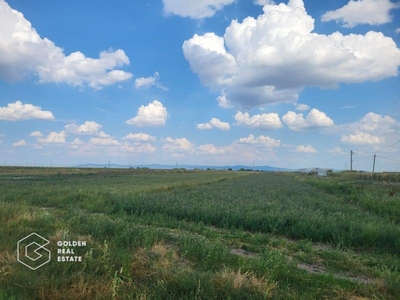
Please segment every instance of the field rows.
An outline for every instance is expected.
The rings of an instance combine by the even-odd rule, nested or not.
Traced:
[[[0,175],[0,216],[2,241],[0,245],[0,299],[228,299],[351,299],[398,299],[400,294],[400,257],[399,194],[391,186],[378,185],[373,188],[338,178],[318,178],[292,174],[250,172],[118,170],[87,171],[79,173],[60,171],[47,173],[9,170]],[[81,264],[60,264],[54,261],[33,272],[17,262],[14,254],[17,240],[32,232],[37,232],[49,238],[51,251],[56,252],[56,241],[63,239],[87,240],[89,245],[81,254],[84,258]],[[8,178],[10,172],[13,177],[30,177],[17,180]]]

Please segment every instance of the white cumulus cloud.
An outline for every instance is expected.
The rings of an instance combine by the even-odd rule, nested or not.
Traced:
[[[204,130],[215,128],[219,129],[220,130],[226,131],[230,130],[230,126],[229,123],[220,121],[218,118],[211,118],[211,120],[207,123],[203,123],[197,124],[197,129]]]
[[[223,86],[232,80],[232,76],[237,72],[237,64],[234,56],[226,51],[224,44],[224,38],[218,36],[214,33],[207,33],[201,36],[196,33],[191,39],[184,42],[183,47],[183,52],[185,57],[189,62],[192,71],[198,74],[202,83],[208,86],[213,87]],[[220,101],[224,102],[223,99]]]
[[[64,127],[67,133],[72,134],[88,135],[95,134],[103,127],[99,124],[93,121],[87,121],[81,125],[71,124],[69,124]]]
[[[170,137],[168,137],[163,141],[164,143],[162,149],[163,151],[170,152],[190,152],[194,150],[194,144],[185,138],[178,138],[174,139]]]
[[[152,145],[148,143],[134,143],[133,145],[129,143],[124,143],[120,148],[121,151],[131,153],[152,153],[156,151],[156,148]]]
[[[126,124],[131,125],[142,127],[145,126],[164,126],[168,117],[168,113],[167,110],[160,101],[154,100],[153,102],[148,104],[147,106],[141,105],[137,111],[137,115],[131,119],[126,121]]]
[[[25,146],[26,146],[26,143],[23,139],[19,141],[12,144],[12,146],[16,147]]]
[[[76,138],[73,140],[74,141],[69,144],[73,145],[80,145],[84,144],[84,142],[78,138]]]
[[[335,155],[343,155],[345,154],[341,148],[342,147],[337,146],[333,148],[328,150],[327,152],[332,154]]]
[[[113,137],[107,134],[103,131],[99,131],[101,132],[97,133],[97,137],[102,138],[111,138]]]
[[[238,111],[235,116],[235,120],[237,125],[246,126],[252,128],[275,129],[281,128],[282,124],[278,114],[276,113],[269,113],[257,114],[250,117],[249,113],[243,113],[239,111]]]
[[[257,137],[256,137],[252,134],[248,135],[250,136],[244,138],[240,138],[238,142],[240,143],[247,144],[251,144],[255,145],[259,147],[270,148],[279,147],[282,141],[274,139],[267,136],[261,135]]]
[[[307,146],[301,145],[297,146],[295,150],[295,152],[302,153],[316,153],[317,151],[316,149],[309,144]]]
[[[338,9],[333,11],[329,11],[322,15],[321,20],[326,22],[334,20],[337,22],[343,23],[343,27],[348,27],[350,28],[362,24],[377,25],[381,25],[392,21],[392,16],[390,15],[390,11],[400,7],[399,3],[394,3],[389,0],[357,0],[359,1],[350,0],[349,3]]]
[[[369,145],[380,144],[384,142],[384,139],[378,136],[371,135],[370,133],[363,132],[359,130],[355,130],[354,134],[348,135],[343,135],[341,139],[341,142],[345,144],[356,145]]]
[[[304,104],[297,104],[295,109],[299,111],[306,111],[310,109],[310,107],[308,105]]]
[[[256,5],[260,5],[262,6],[270,4],[274,4],[274,1],[270,0],[254,0],[254,2]]]
[[[217,100],[218,106],[225,108],[229,108],[232,107],[232,106],[227,99],[225,93],[224,95],[224,91],[223,90],[222,95],[221,95],[216,98]]]
[[[241,22],[234,19],[226,29],[223,37],[211,32],[201,35],[195,34],[192,38],[185,41],[182,46],[184,56],[189,63],[191,70],[198,75],[202,83],[212,89],[221,91],[221,98],[218,98],[219,104],[225,106],[231,105],[248,109],[270,103],[283,102],[296,102],[300,91],[306,86],[317,86],[325,88],[334,88],[340,83],[355,83],[379,80],[397,75],[400,64],[400,51],[392,38],[384,36],[381,32],[370,31],[365,34],[353,34],[345,35],[337,31],[329,35],[314,33],[314,20],[306,11],[302,0],[291,0],[286,4],[268,4],[263,7],[263,13],[256,18],[248,17]]]
[[[145,133],[131,133],[122,138],[125,140],[132,140],[140,142],[154,142],[156,141],[156,137],[150,135]]]
[[[197,153],[202,154],[209,154],[213,155],[218,154],[225,154],[226,152],[226,150],[222,148],[218,147],[216,147],[212,144],[205,144],[197,147]]]
[[[84,142],[78,138],[75,138],[69,145],[69,149],[73,149],[74,150],[79,149],[80,146],[85,144],[84,143]]]
[[[148,88],[152,86],[156,86],[156,87],[165,91],[168,91],[168,88],[162,85],[159,81],[159,73],[155,71],[154,76],[146,77],[141,77],[136,79],[135,82],[135,88],[139,89],[142,88]]]
[[[328,117],[325,113],[320,111],[317,109],[313,108],[308,114],[306,118],[304,118],[302,113],[297,114],[294,112],[290,111],[282,117],[282,121],[292,130],[296,131],[308,129],[314,129],[320,127],[326,127],[334,125],[333,120]]]
[[[34,137],[42,137],[43,136],[41,132],[39,131],[33,131],[35,132],[31,132],[29,136]]]
[[[213,128],[209,123],[199,123],[201,124],[197,124],[196,128],[200,130],[209,130]]]
[[[123,50],[119,49],[115,51],[111,49],[100,53],[99,58],[89,58],[79,51],[74,52],[68,55],[64,54],[64,50],[56,45],[49,39],[40,37],[29,21],[25,19],[24,15],[16,10],[11,8],[5,1],[0,0],[0,78],[9,81],[14,81],[23,80],[26,76],[34,75],[39,78],[39,82],[66,83],[75,86],[79,86],[86,84],[93,88],[97,89],[123,81],[132,77],[131,73],[116,69],[125,65],[129,65],[129,59]]]
[[[398,152],[396,146],[394,148],[389,146],[399,139],[400,133],[400,121],[393,118],[387,115],[383,115],[372,112],[370,112],[356,122],[331,126],[324,129],[323,132],[333,136],[337,136],[342,144],[355,145],[357,146],[357,152],[363,151],[369,153],[373,151],[378,151],[382,153],[396,151]]]
[[[183,17],[188,17],[194,19],[200,19],[210,17],[214,15],[216,11],[220,10],[225,6],[231,4],[236,0],[163,0],[164,7],[164,11],[167,15],[172,14],[177,15]]]
[[[364,131],[375,131],[379,130],[380,131],[385,130],[389,131],[391,127],[393,127],[397,124],[396,120],[386,115],[384,116],[371,112],[370,112],[364,116],[359,122],[360,122],[360,126],[359,128]]]
[[[230,126],[229,123],[220,121],[220,120],[216,118],[212,118],[209,123],[209,124],[215,128],[220,129],[218,130],[223,130],[225,131],[230,130]]]
[[[89,141],[90,145],[91,144],[102,146],[119,145],[120,143],[113,137],[109,135],[104,133],[105,132],[99,132],[102,133],[95,137],[91,137]]]
[[[40,143],[55,144],[62,144],[66,142],[66,132],[64,131],[62,131],[58,133],[53,131],[54,132],[50,132],[50,133],[47,137],[41,138],[43,137],[38,137],[37,141]]]
[[[20,101],[16,101],[15,103],[10,103],[5,107],[0,107],[0,120],[13,121],[19,121],[23,120],[34,119],[53,120],[54,118],[52,112],[48,111],[43,111],[41,107],[30,104],[24,104]],[[0,73],[1,71],[1,63],[0,65]]]

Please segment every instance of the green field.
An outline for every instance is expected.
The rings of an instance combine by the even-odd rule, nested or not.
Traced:
[[[293,173],[127,169],[28,168],[0,167],[0,299],[264,299],[400,299],[400,183],[341,175],[317,177]],[[46,247],[52,254],[51,261],[34,271],[17,261],[17,242],[34,232],[51,241]],[[57,246],[57,241],[86,241],[86,247],[74,247],[75,255],[82,256],[82,262],[58,262],[57,253],[62,247]]]

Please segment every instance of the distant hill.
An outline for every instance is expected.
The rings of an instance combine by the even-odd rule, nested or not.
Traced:
[[[210,165],[206,166],[196,165],[178,165],[178,168],[182,168],[191,170],[195,169],[208,170],[206,169],[222,170],[226,170],[231,169],[236,171],[241,169],[248,170],[271,171],[295,171],[292,169],[280,168],[268,166],[248,166],[244,165],[224,166],[214,166]],[[81,164],[73,167],[80,168],[138,168],[162,169],[173,169],[177,167],[176,165],[151,164],[145,165],[134,165],[104,164]]]

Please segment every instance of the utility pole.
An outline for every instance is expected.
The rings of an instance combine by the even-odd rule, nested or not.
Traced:
[[[353,156],[353,152],[351,149],[350,154],[350,168],[351,172],[353,169],[352,165],[353,161],[352,156]]]
[[[375,167],[376,154],[374,154],[373,165],[373,169],[372,173],[374,173]]]

